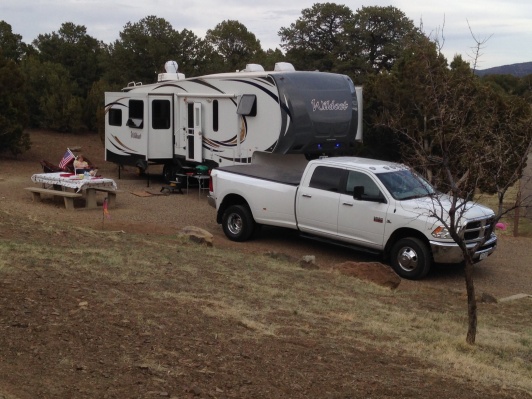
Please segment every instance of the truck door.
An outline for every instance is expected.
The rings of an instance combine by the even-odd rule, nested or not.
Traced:
[[[297,193],[296,214],[300,231],[336,239],[337,233],[339,204],[341,187],[345,184],[345,180],[346,170],[340,168],[325,166],[317,166],[312,173],[309,182],[305,181],[300,187]]]
[[[172,95],[149,95],[149,111],[148,160],[165,159],[169,159],[173,158],[173,144],[174,118],[173,113],[174,108]]]
[[[202,156],[202,138],[203,134],[202,127],[202,104],[199,102],[187,103],[188,110],[187,127],[187,143],[186,160],[190,161],[201,162],[203,161]]]
[[[346,187],[343,194],[340,195],[338,218],[338,235],[341,240],[378,249],[382,249],[384,242],[384,237],[387,221],[387,213],[389,205],[386,200],[374,179],[368,174],[361,171],[354,171],[352,170],[348,172]],[[354,187],[357,187],[364,187],[364,193],[358,198],[353,198]]]

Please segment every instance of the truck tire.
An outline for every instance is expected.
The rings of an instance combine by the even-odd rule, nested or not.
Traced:
[[[255,230],[255,222],[249,208],[244,205],[232,205],[227,208],[223,214],[222,219],[222,225],[224,233],[230,240],[240,242],[248,240]]]
[[[430,269],[432,261],[430,252],[426,244],[419,239],[411,237],[413,238],[404,238],[397,241],[392,247],[390,255],[392,267],[399,276],[403,278],[414,280],[420,279],[426,276]]]

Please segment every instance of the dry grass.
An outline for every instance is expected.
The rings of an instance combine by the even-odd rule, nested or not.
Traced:
[[[532,237],[532,220],[522,217],[523,212],[521,211],[519,217],[517,219],[519,224],[518,227],[518,236],[527,237]],[[514,235],[514,229],[516,217],[515,216],[515,211],[511,211],[502,218],[501,217],[501,222],[505,223],[507,226],[506,230],[497,230],[497,234],[502,235]],[[498,198],[496,194],[494,195],[481,194],[476,197],[478,202],[496,211],[498,208]],[[515,205],[518,192],[517,186],[513,186],[508,191],[503,202],[503,209],[509,209]]]
[[[345,343],[388,352],[391,356],[402,354],[413,356],[432,365],[433,372],[472,380],[480,384],[514,388],[532,393],[532,333],[530,300],[524,300],[492,305],[481,304],[477,345],[472,347],[465,344],[466,319],[465,300],[449,290],[441,289],[393,291],[327,271],[301,269],[298,265],[264,256],[247,256],[242,253],[190,244],[178,237],[141,237],[127,234],[53,225],[0,211],[0,220],[8,220],[22,232],[0,240],[0,278],[36,270],[44,274],[49,268],[75,279],[81,274],[93,281],[95,287],[102,285],[112,286],[113,300],[144,301],[151,304],[152,314],[133,313],[127,316],[146,325],[158,325],[157,306],[194,307],[209,317],[244,326],[243,334],[254,339],[303,337]],[[143,286],[144,297],[122,293],[125,285]],[[49,235],[63,238],[61,245],[49,246]],[[146,368],[164,367],[146,358]],[[32,240],[26,240],[26,231],[38,232]]]

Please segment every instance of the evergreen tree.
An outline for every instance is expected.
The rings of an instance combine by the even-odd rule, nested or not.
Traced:
[[[191,32],[185,31],[184,38],[175,30],[169,22],[164,19],[153,16],[149,16],[136,23],[127,23],[120,34],[120,38],[108,47],[109,56],[106,74],[106,80],[113,84],[118,83],[124,86],[129,82],[135,82],[152,83],[156,81],[158,73],[164,72],[164,64],[171,59],[177,62],[181,71],[188,67],[189,58],[194,54],[189,47],[194,46],[194,37]]]
[[[0,49],[4,58],[13,60],[18,63],[20,62],[27,48],[26,44],[22,42],[22,36],[12,32],[12,27],[8,23],[4,21],[0,21]]]
[[[253,33],[249,32],[245,26],[239,22],[234,20],[227,20],[219,24],[213,29],[208,30],[205,39],[206,42],[212,46],[219,57],[221,62],[219,72],[231,72],[237,70],[244,69],[245,65],[249,63],[259,63],[261,58],[263,58],[263,52],[259,41]]]
[[[28,115],[25,104],[24,91],[24,77],[14,60],[4,58],[2,49],[0,52],[0,94],[0,129],[0,153],[9,151],[13,155],[19,154],[29,149],[30,145],[29,135],[24,130],[27,124]]]
[[[70,22],[67,22],[62,24],[58,32],[53,32],[50,34],[40,34],[37,39],[33,41],[33,45],[38,51],[38,57],[43,62],[58,63],[68,71],[69,78],[73,80],[75,85],[71,86],[77,90],[71,94],[85,99],[94,81],[99,80],[103,72],[102,68],[103,44],[86,33],[86,27],[74,24]]]
[[[346,72],[346,64],[350,65],[353,61],[353,55],[357,52],[351,41],[349,33],[352,28],[354,21],[353,13],[347,6],[330,3],[316,3],[311,8],[303,9],[301,17],[288,28],[280,28],[279,33],[281,40],[281,46],[286,52],[286,58],[300,70],[316,70],[335,72]]]

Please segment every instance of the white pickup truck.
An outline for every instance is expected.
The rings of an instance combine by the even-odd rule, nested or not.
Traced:
[[[299,230],[302,235],[384,254],[398,275],[410,279],[420,279],[427,274],[433,263],[458,263],[463,261],[462,252],[442,224],[431,214],[445,215],[449,202],[446,196],[436,192],[429,183],[405,166],[389,162],[353,157],[339,157],[296,161],[290,155],[272,156],[258,153],[251,164],[224,167],[212,170],[210,183],[209,204],[217,208],[217,222],[221,223],[227,238],[236,241],[244,241],[250,238],[259,225],[269,225]],[[473,259],[479,261],[490,255],[496,249],[497,239],[490,227],[494,219],[493,211],[478,204],[470,203],[461,219],[461,231],[469,248],[477,247]]]

